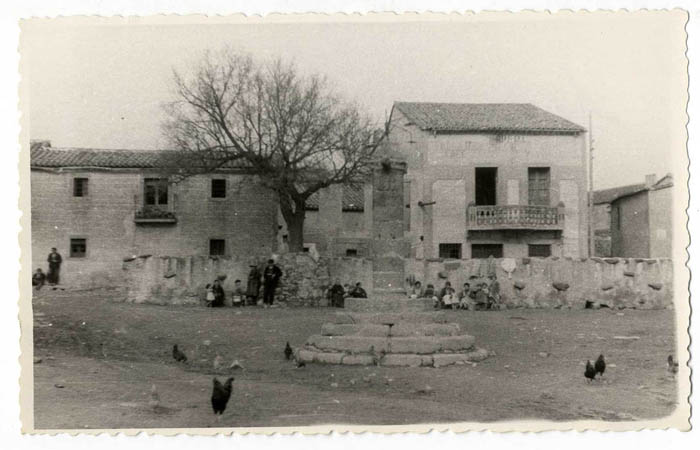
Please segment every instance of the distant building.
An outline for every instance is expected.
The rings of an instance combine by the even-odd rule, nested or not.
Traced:
[[[396,102],[392,110],[389,142],[393,151],[403,156],[408,161],[406,211],[406,228],[413,245],[413,255],[418,258],[467,258],[504,257],[587,256],[588,211],[587,206],[585,128],[530,104],[469,104]]]
[[[31,184],[32,266],[45,268],[50,247],[56,247],[63,257],[62,278],[67,284],[82,285],[96,281],[106,285],[111,278],[119,278],[124,257],[145,254],[175,256],[201,255],[246,257],[269,254],[276,249],[277,219],[277,202],[274,194],[255,182],[245,167],[230,167],[210,175],[194,176],[174,185],[162,175],[159,162],[163,152],[152,151],[78,149],[53,149],[49,142],[32,142],[30,159]]]
[[[615,198],[611,198],[609,203],[610,247],[610,256],[619,257],[653,258],[672,257],[672,194],[673,180],[672,175],[668,174],[657,182],[655,175],[647,175],[645,185],[634,185],[638,188],[620,189],[620,193]]]
[[[613,201],[621,197],[637,193],[646,189],[646,185],[643,183],[639,184],[627,185],[601,190],[593,191],[593,205],[594,249],[594,255],[601,257],[612,257],[611,214],[611,205]]]

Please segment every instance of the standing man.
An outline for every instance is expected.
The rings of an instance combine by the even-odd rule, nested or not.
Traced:
[[[264,307],[269,307],[273,305],[275,292],[278,282],[282,275],[281,269],[277,266],[275,264],[273,259],[269,259],[263,273],[263,285],[264,293],[263,295]]]
[[[60,266],[62,262],[62,258],[55,248],[51,248],[51,252],[48,256],[47,260],[49,265],[49,270],[47,276],[47,280],[50,286],[54,286],[59,283]]]
[[[246,291],[247,301],[249,305],[255,306],[257,303],[260,289],[261,279],[261,274],[258,268],[257,264],[250,264],[251,269],[248,276],[247,286]]]

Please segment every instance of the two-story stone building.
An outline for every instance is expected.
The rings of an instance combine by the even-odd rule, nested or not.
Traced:
[[[152,151],[76,149],[52,148],[47,142],[34,142],[31,149],[31,204],[32,266],[46,268],[46,258],[51,247],[56,247],[63,257],[62,280],[71,285],[108,284],[119,277],[124,258],[143,254],[177,256],[200,255],[223,256],[267,256],[276,249],[277,221],[277,202],[273,193],[257,184],[244,167],[231,167],[211,175],[194,176],[173,184],[163,176],[160,163],[163,152]]]
[[[412,242],[414,256],[418,258],[461,258],[551,256],[583,257],[588,255],[587,244],[588,221],[585,128],[530,104],[469,104],[396,102],[392,110],[389,141],[393,151],[403,156],[408,161],[406,211],[406,227]]]

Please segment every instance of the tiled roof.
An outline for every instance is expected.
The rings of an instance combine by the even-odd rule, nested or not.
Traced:
[[[621,197],[641,192],[647,189],[646,185],[642,183],[642,184],[627,185],[608,189],[593,191],[593,204],[601,204],[610,203]]]
[[[38,142],[32,142],[30,153],[30,167],[59,168],[141,168],[158,168],[163,167],[164,157],[175,152],[159,150],[112,150],[77,148],[56,148],[44,145]],[[241,167],[241,164],[232,165],[229,168]]]
[[[393,106],[403,113],[410,121],[421,129],[439,132],[522,132],[578,133],[585,131],[583,127],[539,108],[531,104],[481,104],[457,103],[395,102]]]
[[[364,187],[361,185],[343,185],[342,211],[364,211]],[[306,200],[306,210],[310,210],[314,211],[319,209],[319,193],[315,192]]]

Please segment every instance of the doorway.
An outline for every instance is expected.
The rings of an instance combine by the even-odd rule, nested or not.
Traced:
[[[497,168],[489,167],[485,167],[481,168],[475,168],[475,203],[477,206],[490,205],[496,205]]]

